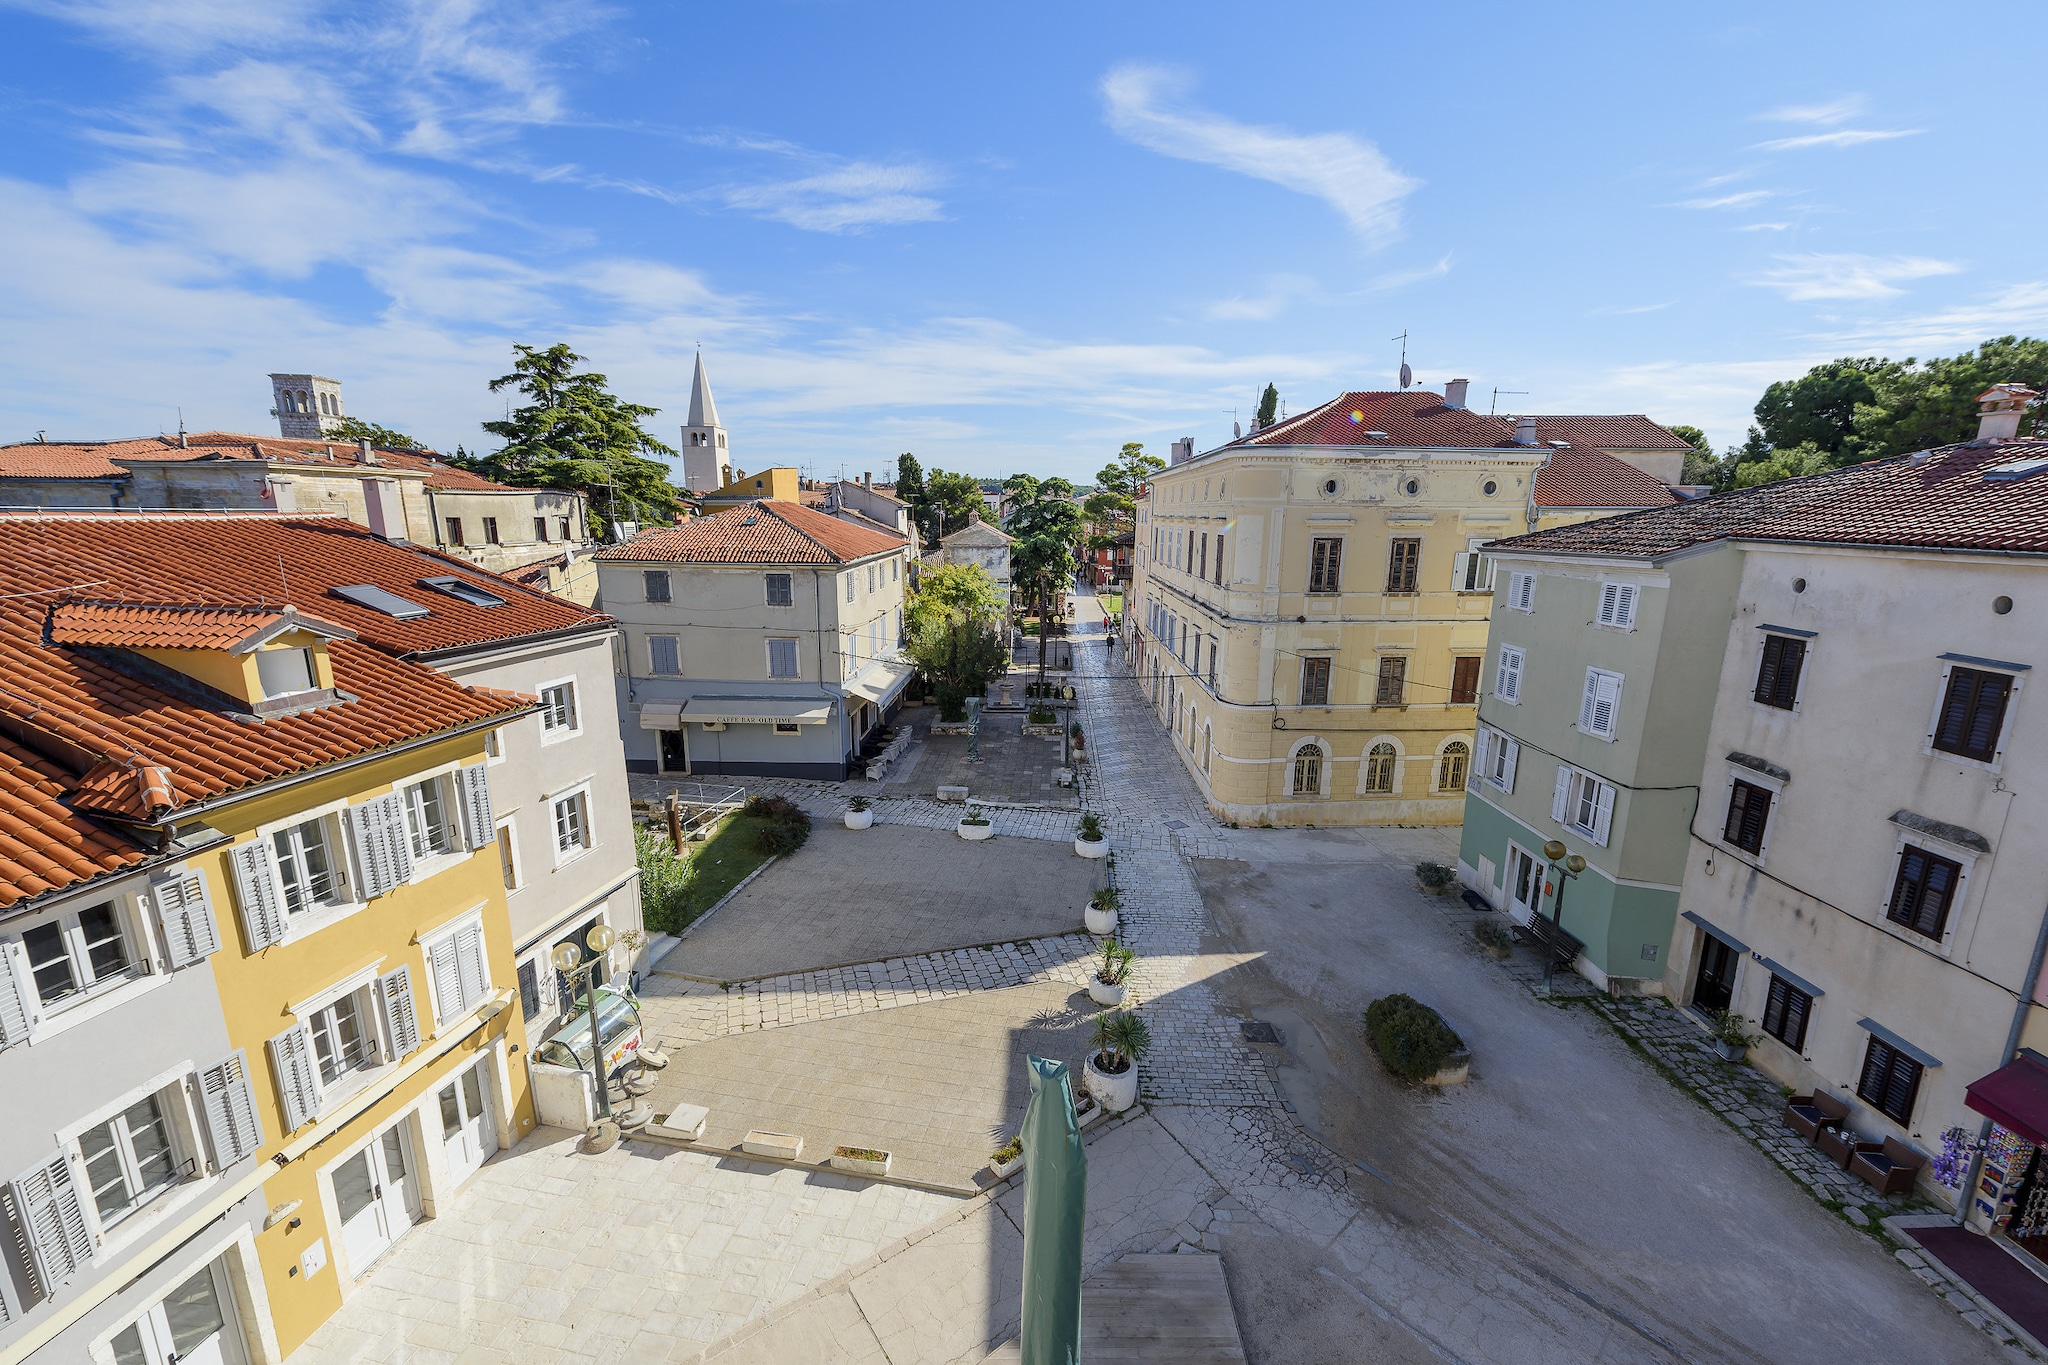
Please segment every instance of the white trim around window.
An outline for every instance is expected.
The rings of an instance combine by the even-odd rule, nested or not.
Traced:
[[[1595,623],[1600,627],[1625,631],[1634,630],[1637,601],[1640,589],[1637,584],[1603,580],[1599,585],[1600,593]]]
[[[549,807],[554,849],[554,865],[558,868],[583,856],[597,845],[592,817],[591,782],[587,780],[549,797]]]
[[[1533,598],[1537,575],[1532,571],[1519,570],[1510,572],[1506,604],[1508,609],[1523,612],[1533,612]]]
[[[435,1034],[460,1021],[493,994],[483,922],[484,905],[479,905],[456,916],[418,937],[426,963],[425,975],[430,1014],[435,1022]]]
[[[1618,735],[1619,715],[1625,675],[1594,667],[1587,667],[1581,712],[1577,727],[1581,732],[1612,743]]]
[[[1606,847],[1611,836],[1612,813],[1616,798],[1616,788],[1594,775],[1562,763],[1557,770],[1553,796],[1552,818],[1559,824],[1586,836],[1599,846]]]
[[[542,745],[547,745],[561,742],[580,736],[583,731],[585,707],[578,691],[576,676],[570,676],[541,682],[533,689],[542,701],[542,709],[539,715]],[[550,697],[559,689],[567,689],[561,695]]]
[[[1502,702],[1513,705],[1519,705],[1520,685],[1526,669],[1526,650],[1518,646],[1502,644],[1499,649],[1497,658],[1496,679],[1493,695]]]
[[[164,1198],[180,1188],[200,1184],[198,1177],[209,1169],[203,1130],[192,1100],[196,1065],[186,1059],[59,1130],[58,1144],[73,1172],[80,1207],[97,1242],[93,1258],[98,1263],[161,1224],[174,1208],[188,1202],[183,1198]],[[112,1153],[96,1145],[100,1160],[91,1163],[84,1141],[150,1099],[155,1101],[168,1149],[162,1156],[137,1162],[141,1153],[134,1141],[117,1142]],[[114,1167],[137,1196],[128,1207],[111,1216],[102,1213],[94,1185],[114,1176]]]
[[[516,815],[506,815],[495,821],[497,846],[501,873],[508,896],[524,889],[527,883],[523,873],[516,829]]]

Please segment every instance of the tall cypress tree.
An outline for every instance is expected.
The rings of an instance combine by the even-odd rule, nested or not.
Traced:
[[[1262,396],[1257,414],[1258,425],[1263,428],[1272,424],[1276,417],[1279,400],[1279,396],[1276,385],[1269,383]]]

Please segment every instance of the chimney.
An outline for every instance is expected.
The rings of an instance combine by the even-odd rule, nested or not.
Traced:
[[[872,483],[873,477],[872,472],[863,472],[861,483],[864,489],[872,489]]]
[[[2016,382],[2005,382],[1993,386],[1977,396],[1980,424],[1976,439],[1981,442],[2001,442],[2016,439],[2020,422],[2028,407],[2040,394]]]
[[[1446,382],[1442,405],[1447,408],[1461,410],[1468,408],[1468,397],[1469,379],[1457,378]]]
[[[1193,451],[1194,441],[1192,437],[1186,437],[1172,441],[1170,465],[1177,465],[1193,458]]]
[[[362,463],[373,463],[374,459],[371,440],[366,437],[359,440],[359,456]]]
[[[1514,443],[1519,446],[1535,446],[1539,444],[1537,432],[1537,419],[1533,416],[1521,416],[1516,419]]]
[[[978,508],[970,508],[968,512],[968,524],[978,524],[981,520],[981,514]]]
[[[409,543],[399,482],[391,478],[368,478],[363,481],[366,505],[366,523],[369,530],[381,539],[394,544]]]

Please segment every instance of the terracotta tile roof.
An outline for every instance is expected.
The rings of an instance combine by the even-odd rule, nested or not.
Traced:
[[[291,607],[206,607],[151,605],[89,601],[65,601],[50,608],[47,632],[52,643],[143,649],[213,649],[243,652],[254,644],[295,627],[333,638],[352,638],[355,632],[299,613]]]
[[[130,473],[118,460],[185,463],[224,460],[259,460],[354,471],[365,469],[357,444],[338,441],[289,441],[281,438],[222,432],[189,433],[183,446],[174,435],[90,442],[25,442],[0,447],[0,478],[82,479],[123,477]],[[518,491],[474,473],[443,464],[436,452],[373,447],[381,467],[424,474],[426,486],[439,491]]]
[[[582,627],[605,628],[610,620],[421,547],[388,544],[340,518],[208,513],[53,513],[0,515],[0,578],[10,589],[0,601],[0,907],[135,861],[143,854],[95,825],[92,817],[154,823],[186,807],[284,777],[523,710],[531,698],[461,684],[410,655]],[[261,719],[237,713],[126,650],[173,637],[193,648],[245,639],[250,621],[288,622],[287,604],[345,636],[327,645],[342,703]],[[427,616],[403,621],[333,595],[330,588],[375,585],[428,609]],[[420,585],[420,579],[460,576],[504,599],[501,607],[480,607]]]
[[[1718,539],[1735,539],[2048,554],[2048,441],[2017,441],[1994,444],[1968,443],[1885,461],[1875,461],[1821,474],[1497,541],[1500,548],[1566,555],[1592,554],[1653,557]]]
[[[843,563],[904,548],[905,540],[895,533],[856,526],[797,503],[775,500],[761,500],[714,513],[682,525],[644,532],[629,542],[597,552],[600,560],[677,563],[792,564]]]
[[[1649,507],[1669,505],[1680,500],[1665,484],[1633,465],[1593,447],[1574,444],[1567,449],[1554,450],[1547,463],[1534,473],[1532,493],[1536,505],[1548,507]]]
[[[1321,406],[1283,420],[1223,447],[1322,445],[1446,448],[1515,448],[1516,417],[1488,415],[1445,405],[1440,395],[1427,391],[1363,391],[1346,393]],[[1688,444],[1644,416],[1540,416],[1536,416],[1538,441],[1559,441],[1608,449],[1689,450]],[[1386,433],[1384,441],[1365,434],[1374,431]]]

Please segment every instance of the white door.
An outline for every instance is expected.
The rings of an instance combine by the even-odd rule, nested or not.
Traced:
[[[359,1278],[415,1221],[415,1200],[410,1162],[401,1121],[334,1168],[333,1183],[342,1225],[342,1239],[351,1273]]]
[[[115,1365],[245,1365],[246,1358],[226,1281],[212,1264],[190,1276],[111,1342]]]
[[[1524,925],[1530,922],[1541,899],[1542,876],[1540,864],[1525,850],[1510,843],[1508,850],[1505,891],[1508,911],[1513,918]]]
[[[440,1090],[438,1097],[444,1139],[446,1164],[451,1182],[459,1183],[478,1168],[497,1145],[488,1099],[489,1081],[488,1060],[480,1061]]]

